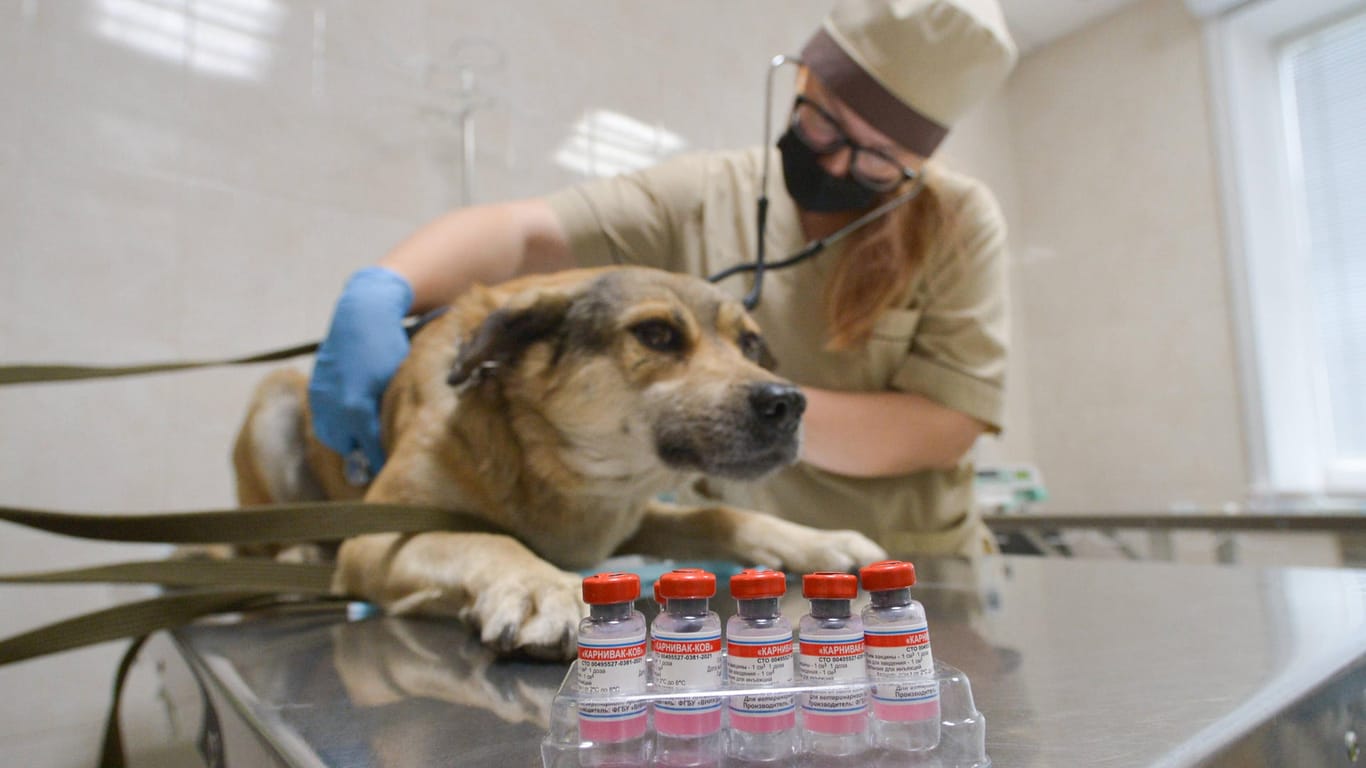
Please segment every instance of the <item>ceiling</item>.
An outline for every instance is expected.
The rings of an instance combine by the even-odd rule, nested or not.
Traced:
[[[1026,53],[1062,37],[1129,4],[1135,0],[999,0],[1007,19],[1007,23],[1022,53]]]

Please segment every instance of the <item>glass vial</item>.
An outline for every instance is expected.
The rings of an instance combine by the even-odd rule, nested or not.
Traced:
[[[799,672],[804,683],[851,682],[850,686],[807,693],[802,696],[802,737],[806,749],[812,753],[826,755],[851,755],[866,749],[867,707],[866,676],[864,657],[864,634],[861,618],[851,614],[851,602],[857,595],[859,579],[851,573],[819,572],[803,576],[803,596],[810,600],[811,612],[799,620]]]
[[[651,625],[654,687],[656,694],[687,691],[719,691],[722,686],[722,644],[720,618],[708,606],[708,600],[716,594],[715,574],[699,569],[679,569],[665,574],[659,580],[659,596],[664,599],[664,608]],[[672,766],[716,765],[720,757],[721,702],[719,695],[655,699],[654,720],[657,737],[656,764]]]
[[[594,696],[642,696],[647,692],[646,625],[644,616],[632,606],[640,591],[639,576],[628,573],[602,573],[584,579],[582,589],[584,601],[589,604],[589,616],[580,622],[578,632],[577,684],[582,700],[579,707],[580,740],[593,743],[585,757],[585,764],[608,765],[644,760],[647,724],[647,707],[643,698],[614,701],[591,701]]]
[[[910,587],[915,583],[915,568],[910,562],[884,561],[867,566],[860,571],[863,587],[870,595],[871,604],[862,611],[868,676],[873,685],[871,731],[874,745],[890,749],[916,751],[933,749],[938,743],[940,736],[939,688],[934,669],[927,619],[923,606],[911,597]]]
[[[726,628],[728,688],[735,689],[789,687],[793,685],[793,632],[790,622],[779,613],[779,600],[786,591],[786,575],[777,571],[751,569],[732,576],[730,583],[731,594],[736,599],[737,613],[728,620]],[[728,753],[734,757],[749,761],[766,762],[785,758],[795,752],[795,700],[792,694],[772,694],[746,693],[732,696],[729,701]]]

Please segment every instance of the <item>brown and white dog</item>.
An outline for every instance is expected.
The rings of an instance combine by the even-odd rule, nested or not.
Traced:
[[[588,567],[619,551],[675,558],[724,558],[800,571],[849,568],[885,557],[878,545],[853,531],[822,531],[727,506],[683,507],[660,502],[656,496],[707,475],[742,480],[759,478],[796,460],[804,398],[797,388],[772,373],[773,362],[754,322],[738,302],[701,280],[651,269],[613,268],[534,276],[464,293],[447,313],[421,330],[383,397],[382,430],[388,461],[367,489],[345,483],[341,458],[318,443],[311,433],[304,376],[294,371],[277,371],[259,386],[233,452],[242,505],[347,498],[444,506],[477,515],[513,535],[461,532],[363,535],[346,540],[340,547],[334,590],[372,600],[390,611],[460,616],[479,628],[483,642],[501,651],[557,658],[573,656],[576,625],[583,612],[579,576],[561,569]]]

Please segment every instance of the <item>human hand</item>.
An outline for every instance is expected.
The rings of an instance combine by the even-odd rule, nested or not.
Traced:
[[[318,350],[308,392],[314,431],[320,442],[349,459],[358,450],[369,467],[359,477],[348,471],[348,481],[364,485],[386,461],[380,438],[379,408],[384,389],[409,351],[409,341],[402,322],[413,302],[413,289],[401,275],[385,267],[369,267],[353,273],[336,305],[327,336]]]

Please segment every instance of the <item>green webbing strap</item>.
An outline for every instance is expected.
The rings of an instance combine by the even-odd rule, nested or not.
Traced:
[[[328,598],[333,566],[282,563],[251,558],[221,561],[176,560],[127,563],[64,571],[0,576],[0,583],[138,582],[178,587],[218,587],[185,592],[98,611],[0,640],[0,666],[33,657],[178,626],[206,614],[241,609],[252,602],[284,594],[311,595],[315,598]],[[74,514],[15,507],[0,507],[0,519],[72,537],[128,542],[184,543],[257,543],[340,539],[367,533],[454,530],[470,532],[502,532],[497,527],[469,514],[436,507],[355,502],[324,502],[251,507],[243,509],[137,515]]]
[[[176,543],[279,543],[342,539],[362,534],[393,532],[404,533],[437,530],[501,533],[505,531],[476,516],[438,507],[401,504],[352,502],[318,502],[295,504],[264,505],[239,509],[149,514],[96,514],[53,512],[29,508],[0,506],[0,520],[71,537],[125,542]]]
[[[204,615],[228,611],[243,610],[264,599],[276,597],[276,593],[257,590],[215,589],[184,592],[121,605],[50,624],[0,641],[0,666],[46,655],[113,640],[146,635],[156,631],[178,627]]]
[[[0,366],[0,386],[10,385],[124,377],[145,374],[272,362],[313,353],[320,347],[321,342],[311,342],[271,351],[245,356],[222,359],[166,362],[123,366],[98,366],[59,364],[23,364]],[[423,327],[446,312],[448,308],[443,306],[411,320],[405,326],[405,332],[411,338]]]
[[[163,372],[179,371],[202,368],[241,365],[278,361],[315,352],[320,344],[314,342],[254,355],[224,359],[168,362],[123,366],[95,366],[56,364],[25,364],[0,366],[0,386],[8,385],[122,377]]]
[[[112,701],[106,724],[100,760],[99,768],[125,768],[126,762],[123,748],[120,722],[121,696],[128,674],[141,649],[149,637],[144,635],[133,640],[121,659],[117,669],[113,687]]]
[[[237,558],[229,560],[159,560],[122,563],[71,570],[18,574],[0,574],[0,583],[56,584],[61,583],[136,583],[178,587],[230,586],[234,588],[305,594],[328,594],[334,567],[330,564],[307,564],[279,562],[265,558]]]

